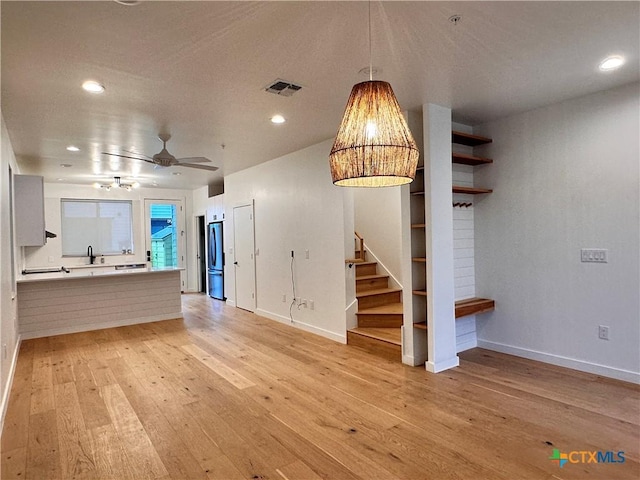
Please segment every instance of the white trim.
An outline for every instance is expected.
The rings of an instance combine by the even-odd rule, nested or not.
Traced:
[[[619,380],[640,384],[640,373],[593,363],[538,351],[478,339],[478,347],[529,359],[551,364],[576,370],[599,375]]]
[[[183,314],[181,310],[179,312],[163,314],[146,317],[103,322],[81,325],[76,325],[64,327],[60,327],[21,333],[23,339],[28,339],[39,338],[57,335],[84,332],[131,325],[160,321],[183,318]]]
[[[3,433],[4,423],[7,407],[8,409],[9,398],[15,373],[20,348],[22,340],[22,336],[18,335],[15,348],[13,353],[13,357],[11,361],[11,365],[9,371],[8,379],[5,390],[2,397],[2,401],[0,407],[0,435]]]
[[[456,347],[457,353],[459,353],[477,347],[477,339],[473,338],[473,339],[457,343]]]
[[[421,364],[423,362],[416,362],[416,360],[414,356],[408,355],[402,355],[402,363],[406,365],[413,366],[417,366]]]
[[[372,256],[375,262],[381,267],[384,272],[383,274],[388,275],[392,281],[393,285],[389,285],[392,287],[403,289],[402,284],[398,280],[389,270],[369,248],[368,250],[366,243],[364,243],[365,251]],[[373,260],[367,260],[368,262]],[[377,273],[380,274],[380,272]]]
[[[228,298],[226,301],[227,305],[228,305],[235,308],[236,306],[235,301],[231,299]]]
[[[356,315],[358,308],[357,299],[355,299],[345,308],[346,322],[346,328],[347,330],[358,327],[357,320],[357,315]]]
[[[256,309],[255,314],[266,318],[272,320],[324,337],[343,344],[347,344],[346,333],[343,335],[308,324],[294,320],[292,323],[290,318],[261,309]]]
[[[459,366],[459,358],[456,354],[456,356],[450,359],[445,361],[441,361],[436,364],[430,361],[425,362],[425,366],[426,370],[432,373],[438,373],[451,368]]]

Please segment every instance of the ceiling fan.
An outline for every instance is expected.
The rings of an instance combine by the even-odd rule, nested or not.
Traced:
[[[103,154],[142,161],[153,164],[157,167],[164,167],[179,166],[199,169],[211,171],[217,171],[218,167],[210,165],[201,165],[198,163],[211,162],[207,157],[195,157],[177,158],[166,150],[166,144],[172,136],[168,134],[159,134],[158,137],[163,143],[163,147],[161,151],[151,157],[133,152],[127,152],[140,156],[136,157],[108,152],[102,152]]]

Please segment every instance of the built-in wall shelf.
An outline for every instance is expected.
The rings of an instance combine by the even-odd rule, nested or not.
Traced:
[[[416,223],[418,224],[413,224],[412,223],[411,228],[416,229],[423,229],[427,226],[426,225],[425,223]]]
[[[472,194],[470,195],[483,194],[491,193],[494,191],[491,189],[472,187],[461,186],[453,185],[452,189],[453,193],[462,194]]]
[[[473,147],[476,146],[491,143],[492,139],[485,137],[480,136],[457,131],[452,131],[452,143],[454,143]]]
[[[495,300],[476,297],[458,301],[455,302],[455,316],[456,318],[483,313],[494,310],[495,308]]]
[[[455,152],[452,152],[452,163],[474,166],[484,165],[493,163],[493,160],[489,158],[481,157]]]
[[[411,292],[415,295],[422,296],[427,296],[427,291],[425,290],[414,290]]]
[[[426,263],[426,258],[424,257],[413,257],[412,260],[414,262],[422,263]]]

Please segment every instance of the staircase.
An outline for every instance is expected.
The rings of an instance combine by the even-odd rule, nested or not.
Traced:
[[[358,327],[347,331],[347,344],[361,348],[382,357],[396,361],[401,361],[402,357],[401,348],[401,327],[403,322],[402,289],[389,287],[389,276],[378,274],[377,262],[367,262],[362,240],[360,240],[360,250],[356,250],[356,258],[352,262],[356,269],[356,296],[358,303],[357,319]]]

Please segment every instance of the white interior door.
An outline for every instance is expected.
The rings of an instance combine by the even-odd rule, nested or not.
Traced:
[[[146,259],[152,267],[160,268],[165,267],[179,267],[184,268],[185,262],[185,220],[183,204],[182,200],[165,200],[145,199],[145,241]],[[184,269],[181,273],[181,289],[185,291],[185,272]]]
[[[253,312],[256,304],[255,293],[255,258],[253,205],[246,205],[233,208],[234,230],[234,257],[236,306],[243,309]]]

